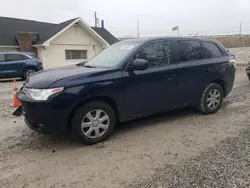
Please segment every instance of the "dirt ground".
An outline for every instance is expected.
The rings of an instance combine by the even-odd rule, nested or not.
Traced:
[[[250,85],[243,68],[238,68],[234,88],[231,94],[225,99],[223,107],[217,114],[205,116],[194,110],[185,109],[153,116],[119,125],[111,138],[106,142],[92,146],[85,146],[75,142],[69,137],[65,135],[41,135],[32,131],[25,125],[22,117],[15,117],[11,114],[13,110],[10,106],[11,102],[11,82],[0,82],[0,187],[7,188],[59,188],[63,187],[84,188],[147,187],[249,187],[250,152],[249,138],[244,132],[250,129],[248,117],[250,113]],[[237,151],[242,152],[240,160],[232,160],[238,158]],[[239,169],[247,171],[240,177]],[[222,171],[223,167],[228,167],[228,171]],[[17,82],[20,87],[22,82]]]

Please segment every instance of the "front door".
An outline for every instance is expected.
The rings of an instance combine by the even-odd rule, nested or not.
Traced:
[[[128,116],[135,116],[140,114],[163,109],[167,107],[175,104],[176,89],[176,85],[175,64],[173,64],[172,47],[170,40],[165,40],[161,41],[156,41],[149,44],[144,47],[135,55],[133,59],[146,59],[149,63],[149,69],[142,71],[137,70],[133,71],[124,72],[124,75],[127,80],[125,87],[126,93],[126,100],[128,112]]]
[[[0,54],[0,78],[2,78],[6,77],[5,73],[6,74],[4,69],[2,68],[5,66],[3,66],[5,62],[5,55],[4,54]]]

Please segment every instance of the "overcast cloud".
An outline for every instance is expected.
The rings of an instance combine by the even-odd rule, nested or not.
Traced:
[[[0,0],[0,16],[21,18],[41,21],[58,23],[74,17],[81,17],[90,25],[94,24],[93,14],[95,10],[99,18],[105,20],[105,27],[117,37],[128,36],[136,36],[137,30],[137,17],[140,21],[140,32],[141,36],[163,35],[177,35],[170,30],[174,26],[179,25],[181,35],[193,34],[198,33],[201,35],[206,34],[232,34],[239,33],[239,26],[242,21],[242,32],[250,34],[250,0],[155,0],[151,1],[143,0]]]

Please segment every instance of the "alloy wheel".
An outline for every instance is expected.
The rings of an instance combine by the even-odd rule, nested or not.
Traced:
[[[206,101],[207,102],[207,106],[210,110],[214,110],[215,109],[219,106],[221,98],[221,95],[219,90],[217,89],[213,89],[208,93]]]
[[[26,71],[26,78],[27,78],[33,74],[34,72],[35,74],[35,70],[31,69],[30,69]]]

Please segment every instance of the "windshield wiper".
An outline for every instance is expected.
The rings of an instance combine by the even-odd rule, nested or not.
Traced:
[[[85,62],[81,62],[75,65],[79,66],[84,66],[84,64],[88,61],[83,61]]]
[[[95,66],[85,65],[84,66],[84,67],[91,68],[97,68]]]

